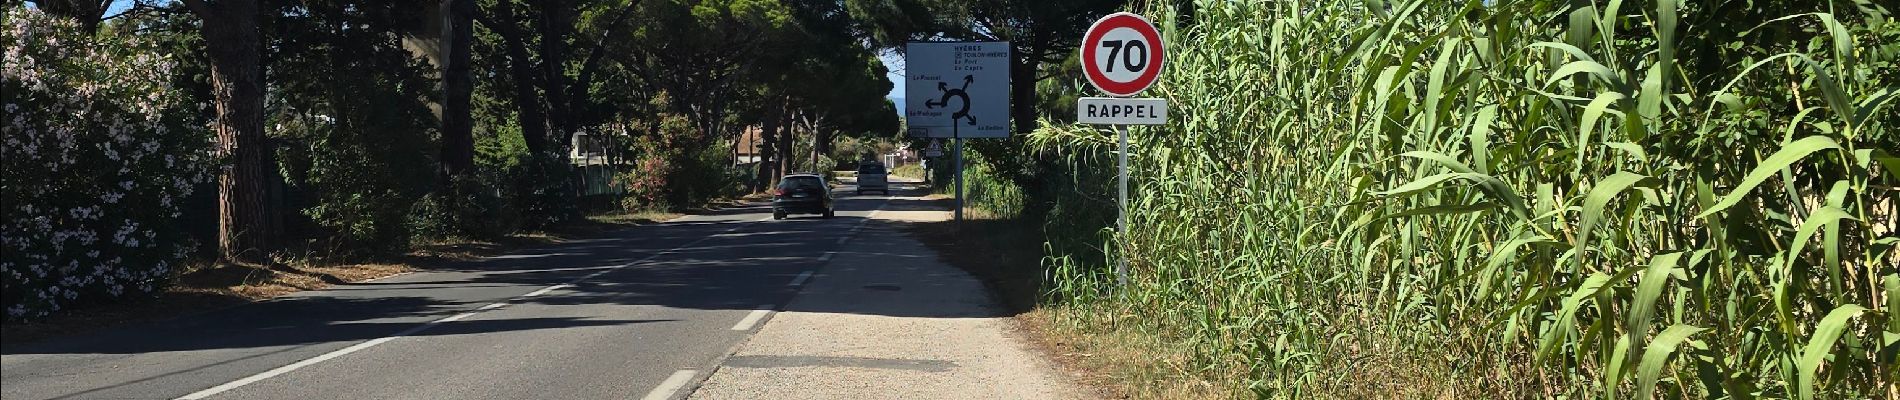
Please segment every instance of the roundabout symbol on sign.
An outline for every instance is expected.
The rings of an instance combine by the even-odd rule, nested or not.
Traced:
[[[1118,12],[1099,19],[1087,31],[1081,45],[1081,56],[1089,82],[1098,89],[1111,95],[1124,97],[1136,95],[1156,82],[1163,65],[1164,50],[1158,29],[1146,19],[1138,15],[1125,12]]]
[[[942,98],[937,101],[926,100],[926,107],[931,108],[947,107],[949,100],[953,97],[960,99],[961,108],[957,111],[953,112],[951,122],[967,119],[969,125],[977,125],[974,117],[969,115],[970,107],[970,99],[966,91],[969,85],[974,82],[974,75],[966,75],[962,87],[954,89],[948,88],[947,82],[938,81],[938,87],[942,94]]]

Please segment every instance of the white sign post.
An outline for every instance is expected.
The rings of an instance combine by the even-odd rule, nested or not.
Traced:
[[[1085,74],[1092,86],[1110,95],[1122,98],[1085,97],[1078,100],[1078,123],[1110,125],[1116,132],[1120,143],[1117,234],[1126,234],[1126,210],[1128,186],[1128,140],[1124,125],[1160,125],[1166,122],[1166,101],[1158,98],[1124,98],[1138,94],[1155,83],[1164,64],[1164,46],[1158,30],[1151,22],[1137,14],[1118,12],[1099,19],[1087,30],[1080,44],[1081,59],[1084,63]],[[1128,278],[1126,256],[1119,254],[1117,270],[1118,284],[1126,287]]]
[[[906,91],[905,114],[911,137],[953,138],[953,166],[956,177],[956,220],[962,220],[963,208],[962,138],[1009,138],[1010,47],[1008,42],[911,42],[906,44],[905,59]]]

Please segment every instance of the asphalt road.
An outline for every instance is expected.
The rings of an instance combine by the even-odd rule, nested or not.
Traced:
[[[348,399],[628,398],[685,396],[662,387],[690,386],[707,373],[681,374],[681,370],[708,371],[762,325],[770,313],[791,299],[803,274],[822,265],[825,253],[840,249],[872,212],[895,201],[885,196],[853,196],[848,186],[838,194],[835,219],[801,216],[773,222],[768,206],[743,207],[620,231],[607,236],[467,263],[451,270],[435,270],[288,296],[271,301],[170,320],[7,348],[0,356],[0,396],[9,399],[85,398]]]

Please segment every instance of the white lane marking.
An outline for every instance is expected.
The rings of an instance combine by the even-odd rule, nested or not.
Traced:
[[[478,312],[502,307],[507,303],[494,303],[482,307],[475,312],[468,312],[428,322],[385,337],[373,339],[320,355],[182,396],[177,399],[184,400],[202,399],[332,359],[392,341],[397,338],[411,335],[431,328],[445,322],[452,322],[472,316]],[[707,236],[672,249],[651,255],[643,259],[613,268],[615,270],[644,262],[656,257],[697,244],[713,237]],[[677,372],[664,383],[663,387],[670,384],[673,388],[659,399],[663,399],[684,385],[694,374],[689,372],[683,377]],[[536,296],[560,288],[569,286],[569,284],[559,284],[538,290],[514,299]],[[769,312],[770,305],[762,305],[760,310],[746,318],[754,323],[763,316],[760,311]],[[723,231],[728,233],[745,227],[741,225]],[[587,278],[582,278],[570,282],[577,282]]]
[[[223,392],[286,373],[337,357],[365,349],[395,339],[391,336],[372,340],[347,347],[318,356],[247,377],[186,395],[177,399],[188,400],[203,399]]]
[[[844,237],[840,237],[837,241],[836,243],[840,245],[844,244],[851,238],[848,236]]]
[[[770,304],[765,304],[752,311],[745,317],[733,326],[730,330],[739,331],[746,331],[751,329],[762,319],[773,311],[773,306]]]
[[[792,281],[787,286],[799,286],[805,283],[812,275],[812,271],[805,271],[800,274]]]
[[[397,338],[414,334],[433,327],[444,322],[449,322],[472,316],[475,312],[469,312],[428,322],[408,329],[389,336],[370,340],[297,362],[179,397],[180,400],[191,400],[207,398],[221,393],[326,361],[338,357],[359,351],[391,341]]]
[[[698,372],[693,369],[682,369],[672,374],[641,399],[646,400],[663,400],[671,398],[691,380]]]
[[[453,316],[435,321],[436,323],[440,323],[451,322],[463,319],[472,316],[476,314],[476,312],[467,312],[459,314]]]
[[[571,286],[568,284],[558,284],[550,286],[519,296],[521,298],[534,297],[542,295],[554,290],[565,288]]]
[[[835,254],[835,252],[827,252],[817,259],[821,262],[826,262],[830,261]]]

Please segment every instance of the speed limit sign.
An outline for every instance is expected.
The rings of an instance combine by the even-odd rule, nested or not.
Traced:
[[[1159,76],[1164,63],[1164,47],[1158,29],[1147,19],[1133,13],[1119,12],[1100,18],[1086,31],[1080,46],[1080,55],[1087,79],[1094,87],[1114,97],[1084,97],[1077,99],[1077,123],[1113,126],[1119,140],[1118,197],[1117,232],[1126,232],[1127,219],[1124,211],[1128,200],[1128,134],[1125,125],[1165,125],[1167,120],[1167,102],[1159,98],[1129,98],[1152,86]],[[1126,259],[1118,259],[1116,271],[1119,286],[1127,286],[1127,273]]]
[[[1125,12],[1117,12],[1097,20],[1086,32],[1081,45],[1081,57],[1088,80],[1094,87],[1113,96],[1128,97],[1143,91],[1156,81],[1163,66],[1164,50],[1158,29],[1146,19],[1136,14]]]

